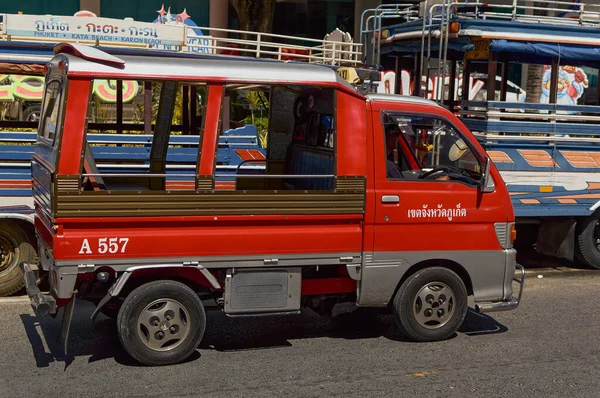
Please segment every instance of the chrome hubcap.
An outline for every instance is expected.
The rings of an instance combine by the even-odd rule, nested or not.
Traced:
[[[190,331],[190,317],[188,312],[182,304],[175,300],[171,299],[158,299],[147,305],[138,317],[137,328],[138,337],[148,348],[158,351],[166,351],[174,349],[182,343],[186,338]]]
[[[451,319],[455,309],[455,297],[453,291],[445,284],[441,282],[431,282],[421,288],[414,299],[413,306],[413,315],[420,326],[429,329],[436,329],[442,327]]]

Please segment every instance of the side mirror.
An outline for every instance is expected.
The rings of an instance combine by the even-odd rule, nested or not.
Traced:
[[[495,188],[493,180],[490,177],[491,162],[490,158],[486,156],[484,159],[483,167],[483,171],[482,171],[479,189],[484,193],[489,192],[493,192]]]

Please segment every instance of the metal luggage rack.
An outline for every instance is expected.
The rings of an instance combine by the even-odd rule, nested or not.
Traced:
[[[513,0],[511,4],[497,4],[492,2],[470,1],[451,1],[447,0],[437,1],[425,0],[424,4],[427,8],[427,3],[432,4],[429,9],[424,9],[430,16],[437,7],[447,8],[445,14],[454,17],[478,19],[495,19],[535,23],[557,24],[562,25],[598,26],[600,22],[600,4],[578,3],[562,0]],[[441,15],[433,18],[439,22],[444,16]],[[539,6],[540,2],[547,6]]]

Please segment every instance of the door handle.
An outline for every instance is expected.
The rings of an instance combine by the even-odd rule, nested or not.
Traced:
[[[384,203],[399,203],[400,199],[398,195],[383,195],[381,198],[381,202]]]

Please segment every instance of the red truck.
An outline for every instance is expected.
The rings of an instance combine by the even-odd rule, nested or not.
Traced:
[[[119,339],[129,355],[144,364],[161,365],[181,362],[196,350],[204,334],[209,302],[230,316],[289,315],[307,307],[325,315],[337,314],[343,308],[375,307],[391,311],[402,333],[419,342],[450,338],[464,321],[471,295],[479,312],[515,309],[523,291],[524,269],[516,263],[514,216],[510,198],[500,174],[468,129],[451,112],[426,99],[394,95],[363,95],[330,68],[324,66],[251,60],[131,56],[114,57],[95,48],[72,44],[60,44],[45,71],[46,87],[32,168],[36,233],[38,237],[41,268],[22,262],[27,291],[37,315],[54,315],[63,307],[63,329],[67,336],[76,298],[96,303],[93,319],[101,312],[116,319]],[[91,90],[95,79],[134,80],[151,85],[157,97],[147,98],[144,123],[150,125],[154,137],[147,158],[124,161],[120,168],[101,172],[87,140]],[[216,172],[218,137],[235,122],[236,98],[252,91],[267,112],[268,145],[266,159],[248,155],[245,167],[238,167],[234,184],[222,184],[223,175]],[[168,172],[172,116],[182,111],[201,119],[197,157],[188,174]],[[192,88],[202,95],[202,103],[194,106],[179,100],[180,93]],[[35,284],[38,271],[49,275],[50,295],[43,294]],[[513,280],[520,286],[513,296]]]

